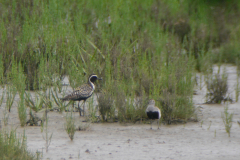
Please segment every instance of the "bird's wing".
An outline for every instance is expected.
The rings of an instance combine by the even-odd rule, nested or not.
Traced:
[[[77,100],[83,98],[87,98],[92,95],[93,91],[92,87],[88,84],[83,84],[82,86],[78,87],[70,94],[63,98],[63,100]]]
[[[87,97],[92,95],[93,91],[93,89],[91,85],[89,84],[85,84],[81,86],[77,88],[76,88],[74,92],[76,92],[76,94],[82,97]]]
[[[159,112],[159,120],[161,117],[161,111],[156,105],[155,107]]]
[[[148,105],[147,110],[146,108],[146,112],[151,112],[155,111],[155,109],[153,105]]]

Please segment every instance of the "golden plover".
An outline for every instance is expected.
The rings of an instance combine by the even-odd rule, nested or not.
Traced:
[[[152,120],[153,120],[157,119],[158,121],[157,120],[158,124],[158,130],[159,128],[159,121],[161,117],[161,112],[159,108],[155,106],[155,100],[151,99],[150,98],[146,111],[146,113],[148,117],[151,121],[151,128],[149,129],[152,129]]]
[[[81,85],[81,86],[76,88],[72,93],[68,95],[63,98],[62,97],[62,101],[66,101],[70,100],[75,101],[79,101],[78,106],[80,117],[81,115],[82,110],[80,108],[79,104],[82,99],[84,101],[83,112],[83,117],[85,114],[85,102],[93,93],[95,89],[94,81],[95,82],[97,80],[103,80],[100,78],[98,78],[96,74],[91,74],[88,79],[88,83]]]

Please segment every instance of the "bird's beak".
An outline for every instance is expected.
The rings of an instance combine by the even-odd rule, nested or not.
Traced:
[[[98,80],[102,80],[102,78],[98,78]]]

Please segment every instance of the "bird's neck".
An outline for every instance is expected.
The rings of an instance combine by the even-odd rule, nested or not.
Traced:
[[[93,82],[89,81],[89,83],[92,87],[94,91],[95,90],[95,86]]]

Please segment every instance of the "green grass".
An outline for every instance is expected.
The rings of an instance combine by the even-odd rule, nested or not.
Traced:
[[[72,110],[71,113],[67,114],[66,116],[65,129],[67,133],[68,134],[70,139],[72,140],[70,141],[73,141],[75,132],[76,132],[75,120],[72,114]]]
[[[207,79],[207,87],[208,93],[206,94],[207,102],[208,103],[219,103],[219,104],[223,101],[227,101],[228,99],[230,100],[231,98],[227,96],[228,88],[227,80],[227,76],[226,73],[225,73],[220,76],[220,74],[217,74]]]
[[[96,84],[96,92],[101,92],[98,96],[98,108],[93,107],[93,100],[89,100],[89,118],[93,121],[98,121],[97,109],[102,121],[113,122],[134,122],[141,121],[147,118],[145,111],[148,99],[156,99],[156,105],[162,110],[162,119],[169,124],[175,119],[181,119],[186,121],[193,116],[194,110],[192,101],[195,71],[198,71],[208,75],[211,71],[212,63],[231,63],[239,66],[240,57],[238,44],[240,35],[239,28],[240,19],[239,14],[240,2],[236,0],[223,1],[215,0],[208,1],[198,0],[171,1],[163,0],[134,0],[130,1],[112,0],[84,0],[80,1],[74,0],[70,1],[56,0],[46,1],[34,0],[36,1],[16,0],[6,1],[0,0],[1,7],[0,14],[0,85],[6,88],[5,96],[7,105],[4,113],[4,123],[7,124],[8,116],[17,93],[22,97],[18,108],[21,124],[24,125],[26,120],[26,106],[37,112],[44,107],[52,110],[56,108],[60,111],[64,111],[69,104],[62,104],[59,98],[65,94],[61,82],[64,77],[68,76],[71,88],[74,88],[86,82],[89,74],[95,73],[104,79]],[[18,141],[15,132],[6,133],[0,132],[0,159],[33,159],[33,157],[26,149],[25,139]],[[47,122],[44,127],[45,131],[46,151],[51,143],[52,134],[48,135]],[[34,100],[25,92],[26,88],[28,94],[30,90],[37,91],[39,97]],[[68,124],[74,128],[72,118]],[[70,129],[71,133],[70,138],[74,136],[74,131]],[[239,93],[239,85],[235,93]],[[227,111],[223,112],[227,116]]]
[[[3,160],[31,160],[36,159],[34,155],[27,150],[26,138],[24,134],[22,137],[17,137],[17,136],[14,130],[8,132],[1,130],[0,131],[0,159]]]
[[[228,106],[225,106],[224,108],[224,112],[222,114],[222,118],[225,128],[226,132],[227,132],[229,137],[230,137],[230,133],[232,125],[232,123],[233,113],[229,113],[228,110]]]
[[[1,55],[0,60],[0,84],[10,83],[21,94],[24,89],[31,90],[43,90],[44,104],[52,109],[55,101],[62,112],[66,106],[59,105],[57,93],[50,92],[52,88],[62,91],[61,81],[67,74],[70,82],[70,86],[74,88],[86,82],[89,74],[96,73],[105,80],[97,84],[97,92],[101,90],[107,93],[103,103],[110,99],[112,107],[106,111],[102,111],[102,120],[136,121],[145,118],[145,103],[135,104],[137,97],[144,100],[151,98],[158,100],[157,104],[163,111],[163,116],[166,121],[177,118],[184,119],[190,118],[193,113],[192,96],[194,83],[192,78],[195,74],[195,69],[208,74],[213,62],[225,62],[237,63],[233,60],[239,57],[237,43],[239,39],[240,32],[238,31],[239,21],[238,17],[240,4],[237,0],[227,1],[219,1],[215,0],[209,1],[194,1],[190,0],[180,1],[152,0],[146,1],[142,0],[124,1],[117,0],[109,1],[84,0],[80,2],[75,0],[71,1],[38,1],[12,0],[11,2],[1,1],[0,40]],[[212,49],[220,48],[220,53],[213,53]]]
[[[14,102],[15,97],[17,93],[16,88],[15,87],[10,85],[11,86],[7,86],[6,97],[6,105],[9,112],[10,112]]]
[[[20,124],[22,127],[26,125],[27,119],[27,108],[24,102],[24,95],[23,93],[20,97],[20,100],[18,104],[18,114],[20,122]]]

